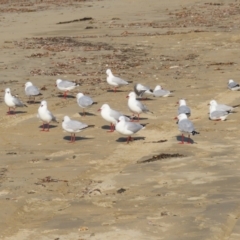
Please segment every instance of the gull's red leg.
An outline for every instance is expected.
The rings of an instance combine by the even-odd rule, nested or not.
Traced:
[[[47,123],[48,128],[47,129],[46,131],[49,132],[49,123]]]
[[[186,143],[191,144],[190,139],[190,134],[188,134],[188,142]]]
[[[182,133],[182,141],[178,144],[184,144],[184,135]]]
[[[42,130],[40,131],[45,131],[45,126],[44,121],[42,125]]]

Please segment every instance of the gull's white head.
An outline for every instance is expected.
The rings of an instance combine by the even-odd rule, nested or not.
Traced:
[[[110,106],[107,104],[103,104],[99,110],[97,111],[100,111],[110,109]]]
[[[159,85],[157,85],[154,90],[154,91],[161,90],[163,88]]]
[[[215,100],[211,100],[210,102],[210,106],[217,106],[217,102]]]
[[[108,70],[107,68],[106,73],[108,76],[113,74],[112,73],[112,72],[109,68]]]
[[[10,88],[6,88],[5,90],[5,94],[10,95],[11,95],[11,91]]]
[[[43,100],[42,102],[41,100],[40,107],[47,107],[47,101]]]
[[[128,98],[135,98],[135,100],[137,96],[135,92],[130,92],[127,97]]]
[[[64,116],[63,121],[64,122],[70,121],[71,120],[69,116]]]
[[[61,79],[57,79],[56,82],[56,84],[58,84],[63,81]]]
[[[180,107],[181,106],[186,105],[186,103],[185,99],[180,99],[179,102]]]
[[[31,82],[26,82],[25,84],[25,88],[26,88],[33,85]]]
[[[235,81],[232,79],[231,79],[227,82],[232,83]]]
[[[187,115],[184,113],[182,113],[177,116],[177,117],[179,121],[185,119],[187,119]]]
[[[214,112],[215,110],[216,112],[216,105],[210,105],[210,113]]]
[[[85,95],[82,93],[78,93],[76,96],[77,99],[81,98],[81,97]]]
[[[125,122],[126,121],[126,117],[124,116],[120,116],[118,120],[120,121],[118,122]]]

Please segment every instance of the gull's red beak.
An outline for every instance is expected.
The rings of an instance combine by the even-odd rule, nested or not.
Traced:
[[[100,111],[101,111],[101,107],[100,109],[97,110]]]
[[[129,96],[126,96],[126,98],[129,98]]]
[[[207,104],[208,107],[210,104]]]
[[[176,120],[179,118],[175,117],[172,119]]]

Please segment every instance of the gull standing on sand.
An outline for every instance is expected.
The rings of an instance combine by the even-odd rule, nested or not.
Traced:
[[[226,119],[228,116],[230,112],[228,111],[223,111],[217,110],[217,109],[216,105],[210,105],[210,109],[209,118],[211,120],[218,121],[222,120],[222,121],[226,120]]]
[[[195,134],[199,134],[199,132],[196,132],[193,124],[187,117],[188,116],[184,113],[182,113],[178,115],[179,116],[175,118],[175,119],[177,118],[178,120],[178,127],[180,132],[182,132],[182,141],[178,144],[184,144],[184,134],[188,134],[188,143],[192,143],[190,141],[190,134],[195,135]]]
[[[97,110],[100,111],[101,111],[101,115],[103,119],[110,123],[110,130],[107,132],[113,132],[114,130],[114,126],[117,124],[119,117],[123,116],[126,120],[126,121],[130,121],[130,119],[122,114],[122,113],[112,109],[110,107],[108,104],[103,104],[100,109]]]
[[[65,100],[67,96],[67,92],[68,92],[72,90],[77,86],[79,86],[79,85],[73,82],[65,80],[57,79],[56,82],[56,86],[57,86],[59,90],[64,91],[64,96]]]
[[[30,104],[30,98],[33,97],[33,103],[35,103],[35,96],[37,96],[42,95],[37,87],[35,86],[30,82],[26,82],[25,85],[25,93],[28,97],[29,95],[29,101],[28,101]]]
[[[233,91],[237,91],[240,90],[240,85],[233,80],[231,78],[228,82],[228,88]]]
[[[145,126],[141,125],[142,124],[126,121],[126,120],[124,116],[120,116],[119,119],[118,123],[116,125],[116,131],[123,135],[128,136],[127,141],[128,144],[129,142],[130,141],[134,139],[130,136],[145,128]]]
[[[187,105],[185,100],[184,99],[180,99],[179,102],[176,102],[179,104],[178,111],[178,115],[182,113],[184,113],[189,117],[191,115],[191,111],[189,107]]]
[[[153,113],[149,111],[148,108],[135,98],[137,97],[137,96],[135,92],[130,92],[128,96],[127,95],[128,101],[128,105],[129,109],[133,114],[133,115],[137,114],[138,118],[138,122],[139,120],[139,115],[142,113],[150,113],[148,112]]]
[[[148,96],[153,95],[153,90],[148,87],[143,85],[139,83],[138,83],[136,84],[135,84],[134,88],[134,92],[135,92],[137,96],[143,98],[141,97],[145,96],[145,100]]]
[[[85,112],[84,109],[87,108],[91,107],[93,104],[97,104],[97,102],[94,102],[91,97],[87,96],[82,93],[78,93],[76,96],[78,105],[83,109],[83,116],[85,116]]]
[[[167,97],[172,93],[170,91],[162,89],[163,88],[159,85],[157,85],[154,90],[153,93],[154,96],[157,97]]]
[[[75,141],[75,133],[79,132],[88,127],[88,125],[84,123],[74,120],[72,120],[67,116],[65,116],[62,123],[62,128],[66,131],[70,133],[71,133],[71,138],[70,143],[74,143]]]
[[[116,88],[122,86],[127,85],[130,83],[120,78],[113,75],[111,70],[109,69],[106,70],[107,78],[107,83],[112,86],[114,86],[114,92],[116,92]]]
[[[9,111],[6,113],[10,115],[11,113],[11,109],[13,109],[13,114],[15,114],[15,108],[18,107],[27,107],[27,105],[26,105],[19,99],[15,96],[13,96],[12,97],[10,88],[6,88],[5,90],[5,94],[4,98],[5,104],[9,107]]]
[[[235,108],[239,107],[240,105],[239,103],[239,105],[231,106],[226,105],[222,104],[218,104],[217,101],[213,100],[211,100],[209,105],[212,106],[216,106],[216,110],[219,111],[233,112]]]
[[[47,131],[48,133],[49,129],[49,124],[52,120],[52,122],[57,122],[58,124],[58,122],[55,116],[48,110],[47,105],[47,101],[43,100],[43,102],[42,100],[38,109],[38,113],[37,117],[41,119],[43,122],[42,126],[42,130],[40,131]],[[47,124],[47,130],[45,130],[45,124]]]

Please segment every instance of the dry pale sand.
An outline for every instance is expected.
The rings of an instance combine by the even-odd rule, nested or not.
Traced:
[[[240,111],[230,115],[226,122],[213,122],[208,120],[208,102],[212,99],[231,105],[240,104],[240,92],[233,92],[227,89],[227,81],[231,78],[239,81],[240,32],[239,28],[240,8],[238,1],[198,1],[194,0],[170,1],[122,0],[84,1],[0,1],[0,46],[1,50],[0,75],[1,102],[0,107],[0,183],[0,240],[39,239],[43,240],[132,239],[202,240],[207,239],[240,240],[240,198],[239,127]],[[96,110],[105,102],[129,115],[126,96],[137,81],[152,87],[159,84],[168,89],[174,90],[173,97],[165,98],[153,98],[145,103],[155,114],[141,115],[141,123],[149,123],[146,128],[137,134],[133,143],[126,144],[124,138],[116,132],[107,134],[108,125]],[[60,124],[53,124],[49,133],[40,132],[41,123],[36,116],[39,101],[46,98],[52,111],[61,122],[64,115],[96,126],[79,133],[75,144],[69,144],[69,134],[63,131]],[[180,98],[185,98],[192,109],[192,120],[200,134],[194,137],[194,144],[179,145],[179,132],[173,119],[176,115],[176,102]],[[18,110],[15,116],[6,115],[7,108],[3,101],[4,89],[8,87],[25,102],[24,84],[28,80],[41,88],[45,87],[36,103]],[[108,91],[105,70],[110,67],[114,74],[134,82],[116,93]],[[75,80],[81,84],[67,100],[63,100],[55,85],[56,78]],[[99,104],[92,107],[85,118],[80,115],[81,110],[76,103],[75,94],[80,91],[89,94]],[[184,157],[167,158],[145,163],[138,162],[162,153],[169,154],[180,154]],[[57,23],[85,17],[93,19],[62,24]]]

